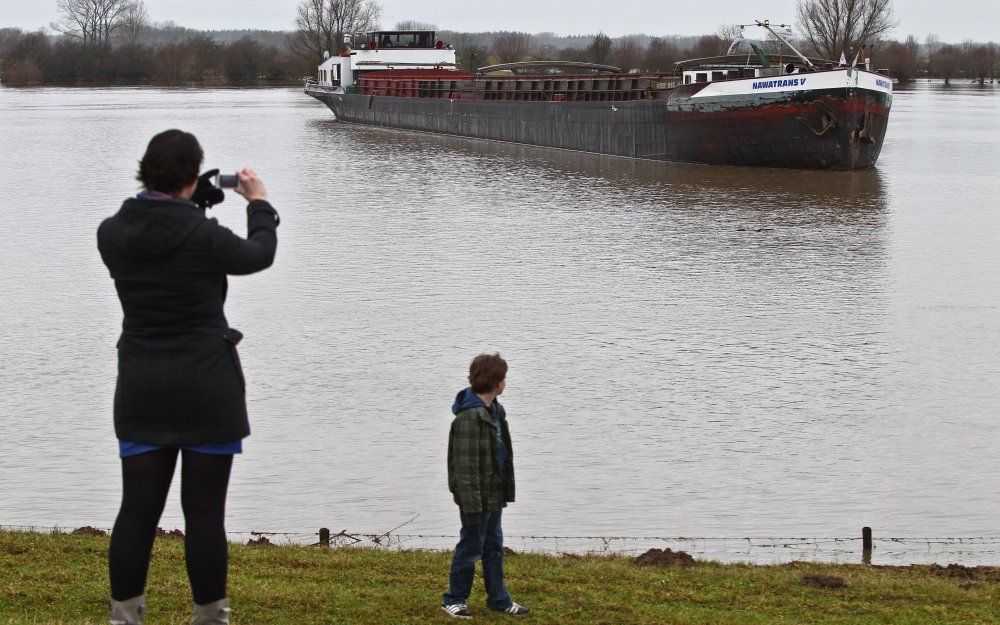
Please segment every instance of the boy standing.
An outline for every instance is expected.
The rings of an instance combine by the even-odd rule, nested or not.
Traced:
[[[469,376],[470,387],[459,392],[452,408],[455,418],[451,426],[448,453],[449,489],[460,510],[461,532],[450,569],[450,586],[442,600],[442,609],[452,617],[471,619],[466,603],[472,588],[476,561],[482,559],[488,609],[514,615],[528,614],[529,609],[512,601],[504,585],[501,513],[506,504],[514,501],[514,475],[512,446],[504,409],[496,399],[504,391],[507,363],[498,355],[481,354],[471,362]]]

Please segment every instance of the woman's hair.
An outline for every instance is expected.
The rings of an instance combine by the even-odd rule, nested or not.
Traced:
[[[175,129],[156,134],[150,142],[144,155],[139,164],[138,180],[145,186],[146,190],[167,193],[175,193],[196,180],[203,160],[203,151],[194,135]]]
[[[501,382],[505,380],[508,369],[506,361],[498,353],[493,355],[481,354],[474,358],[470,365],[469,380],[473,392],[480,394],[495,391]]]

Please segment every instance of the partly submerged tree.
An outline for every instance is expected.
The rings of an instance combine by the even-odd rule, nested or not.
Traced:
[[[303,58],[318,61],[325,51],[337,55],[344,46],[345,35],[366,33],[378,29],[381,7],[375,0],[302,0],[298,7],[296,21],[296,32],[289,37],[287,45],[291,52]]]
[[[930,59],[930,64],[933,72],[937,77],[944,78],[945,84],[949,84],[952,78],[955,77],[962,64],[963,56],[962,51],[957,46],[951,45],[944,45],[938,49]]]
[[[978,44],[970,40],[963,43],[962,47],[964,66],[968,76],[978,81],[980,85],[984,85],[986,80],[994,75],[996,70],[996,65],[1000,59],[1000,51],[995,43]]]
[[[829,59],[838,59],[841,53],[850,53],[859,49],[866,44],[874,44],[890,31],[896,24],[892,9],[892,0],[798,0],[798,20],[806,39],[818,54]]]

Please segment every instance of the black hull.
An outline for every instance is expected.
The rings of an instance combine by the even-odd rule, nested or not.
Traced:
[[[872,167],[877,160],[887,125],[892,95],[852,88],[809,91],[749,101],[745,96],[694,100],[683,96],[684,86],[679,98],[619,102],[552,102],[456,100],[339,94],[320,89],[307,89],[307,93],[325,103],[341,121],[651,160],[730,165],[817,169],[852,170]]]

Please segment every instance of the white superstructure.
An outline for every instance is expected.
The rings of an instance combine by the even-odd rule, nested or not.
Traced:
[[[356,84],[359,75],[367,71],[386,70],[439,69],[456,69],[455,50],[436,39],[434,31],[380,31],[359,37],[350,37],[339,55],[332,56],[319,65],[317,80],[319,85],[341,91]]]

